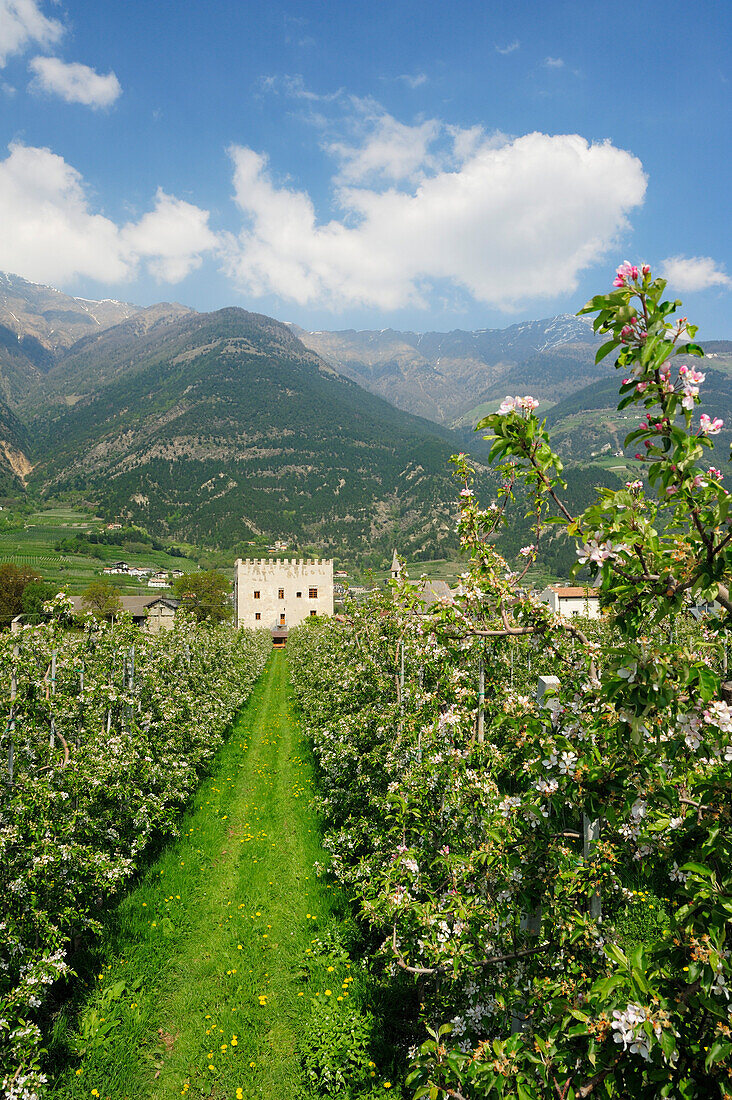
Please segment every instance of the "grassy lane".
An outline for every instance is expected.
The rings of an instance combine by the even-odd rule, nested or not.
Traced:
[[[305,1094],[296,1047],[309,1018],[300,968],[307,949],[332,911],[331,890],[314,875],[313,864],[321,854],[317,824],[309,805],[310,770],[299,754],[299,729],[292,713],[284,652],[276,652],[240,717],[230,741],[220,752],[214,774],[199,788],[194,807],[183,821],[180,841],[169,845],[135,891],[124,899],[102,946],[84,1003],[75,1017],[70,1011],[56,1022],[52,1052],[55,1100],[97,1096],[113,1099],[171,1098],[178,1095],[287,1100]]]

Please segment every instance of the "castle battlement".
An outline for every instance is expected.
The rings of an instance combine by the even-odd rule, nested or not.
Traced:
[[[333,614],[333,559],[297,558],[259,558],[255,559],[236,559],[234,589],[237,627],[264,628],[280,635],[309,617]]]

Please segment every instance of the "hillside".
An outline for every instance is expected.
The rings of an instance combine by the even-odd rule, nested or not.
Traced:
[[[30,441],[26,429],[0,396],[0,497],[17,494],[23,490],[24,480],[31,470],[28,454],[30,450]]]
[[[440,423],[472,427],[483,413],[480,403],[504,396],[508,388],[533,385],[551,404],[567,393],[602,376],[603,367],[594,366],[594,354],[599,342],[588,323],[575,317],[566,315],[490,330],[416,333],[391,330],[376,331],[308,332],[295,329],[302,341],[344,374],[403,409],[426,417]]]
[[[51,287],[30,282],[18,276],[0,272],[0,324],[17,335],[34,341],[34,346],[40,346],[55,357],[85,335],[108,328],[135,314],[141,308],[131,304],[108,299],[99,301],[71,297]]]
[[[624,438],[637,426],[638,420],[643,418],[640,409],[630,408],[618,413],[617,407],[620,376],[614,371],[610,377],[585,387],[558,402],[547,414],[547,423],[554,446],[566,460],[588,462],[603,455],[624,455],[631,459],[636,447],[624,448]],[[721,353],[712,359],[708,355],[699,367],[707,375],[701,390],[702,404],[694,415],[696,422],[701,412],[724,419],[725,427],[714,439],[717,465],[721,465],[721,455],[726,459],[732,439],[732,373],[718,368],[726,365]]]
[[[454,544],[453,488],[447,460],[462,442],[444,429],[403,413],[338,374],[298,340],[285,324],[231,307],[211,314],[190,314],[140,330],[139,315],[76,345],[44,378],[24,407],[37,461],[31,483],[45,493],[79,489],[96,502],[104,514],[141,524],[153,533],[221,547],[234,547],[256,535],[279,536],[329,549],[387,546],[396,538],[406,550],[416,547],[435,554]]]

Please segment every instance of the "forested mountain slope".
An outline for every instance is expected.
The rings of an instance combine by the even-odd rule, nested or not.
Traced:
[[[315,543],[323,549],[373,547],[398,540],[405,551],[417,546],[438,553],[454,543],[453,486],[447,460],[462,442],[446,430],[401,412],[340,375],[302,345],[285,324],[231,307],[211,314],[191,314],[139,331],[139,315],[76,346],[46,377],[25,408],[37,460],[32,483],[45,491],[79,489],[96,501],[105,513],[142,524],[152,532],[229,548],[259,532]]]

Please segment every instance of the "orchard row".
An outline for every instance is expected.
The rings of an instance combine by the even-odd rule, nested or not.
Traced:
[[[41,1064],[43,1037],[39,1023],[52,985],[68,971],[74,950],[100,928],[106,911],[125,887],[150,841],[175,833],[177,819],[220,745],[231,721],[263,668],[272,645],[268,635],[176,620],[176,629],[152,635],[120,622],[111,627],[90,617],[83,631],[69,629],[62,614],[43,626],[0,635],[0,703],[5,719],[0,754],[0,867],[2,898],[0,929],[0,1079],[6,1100],[30,1100],[44,1090]]]

